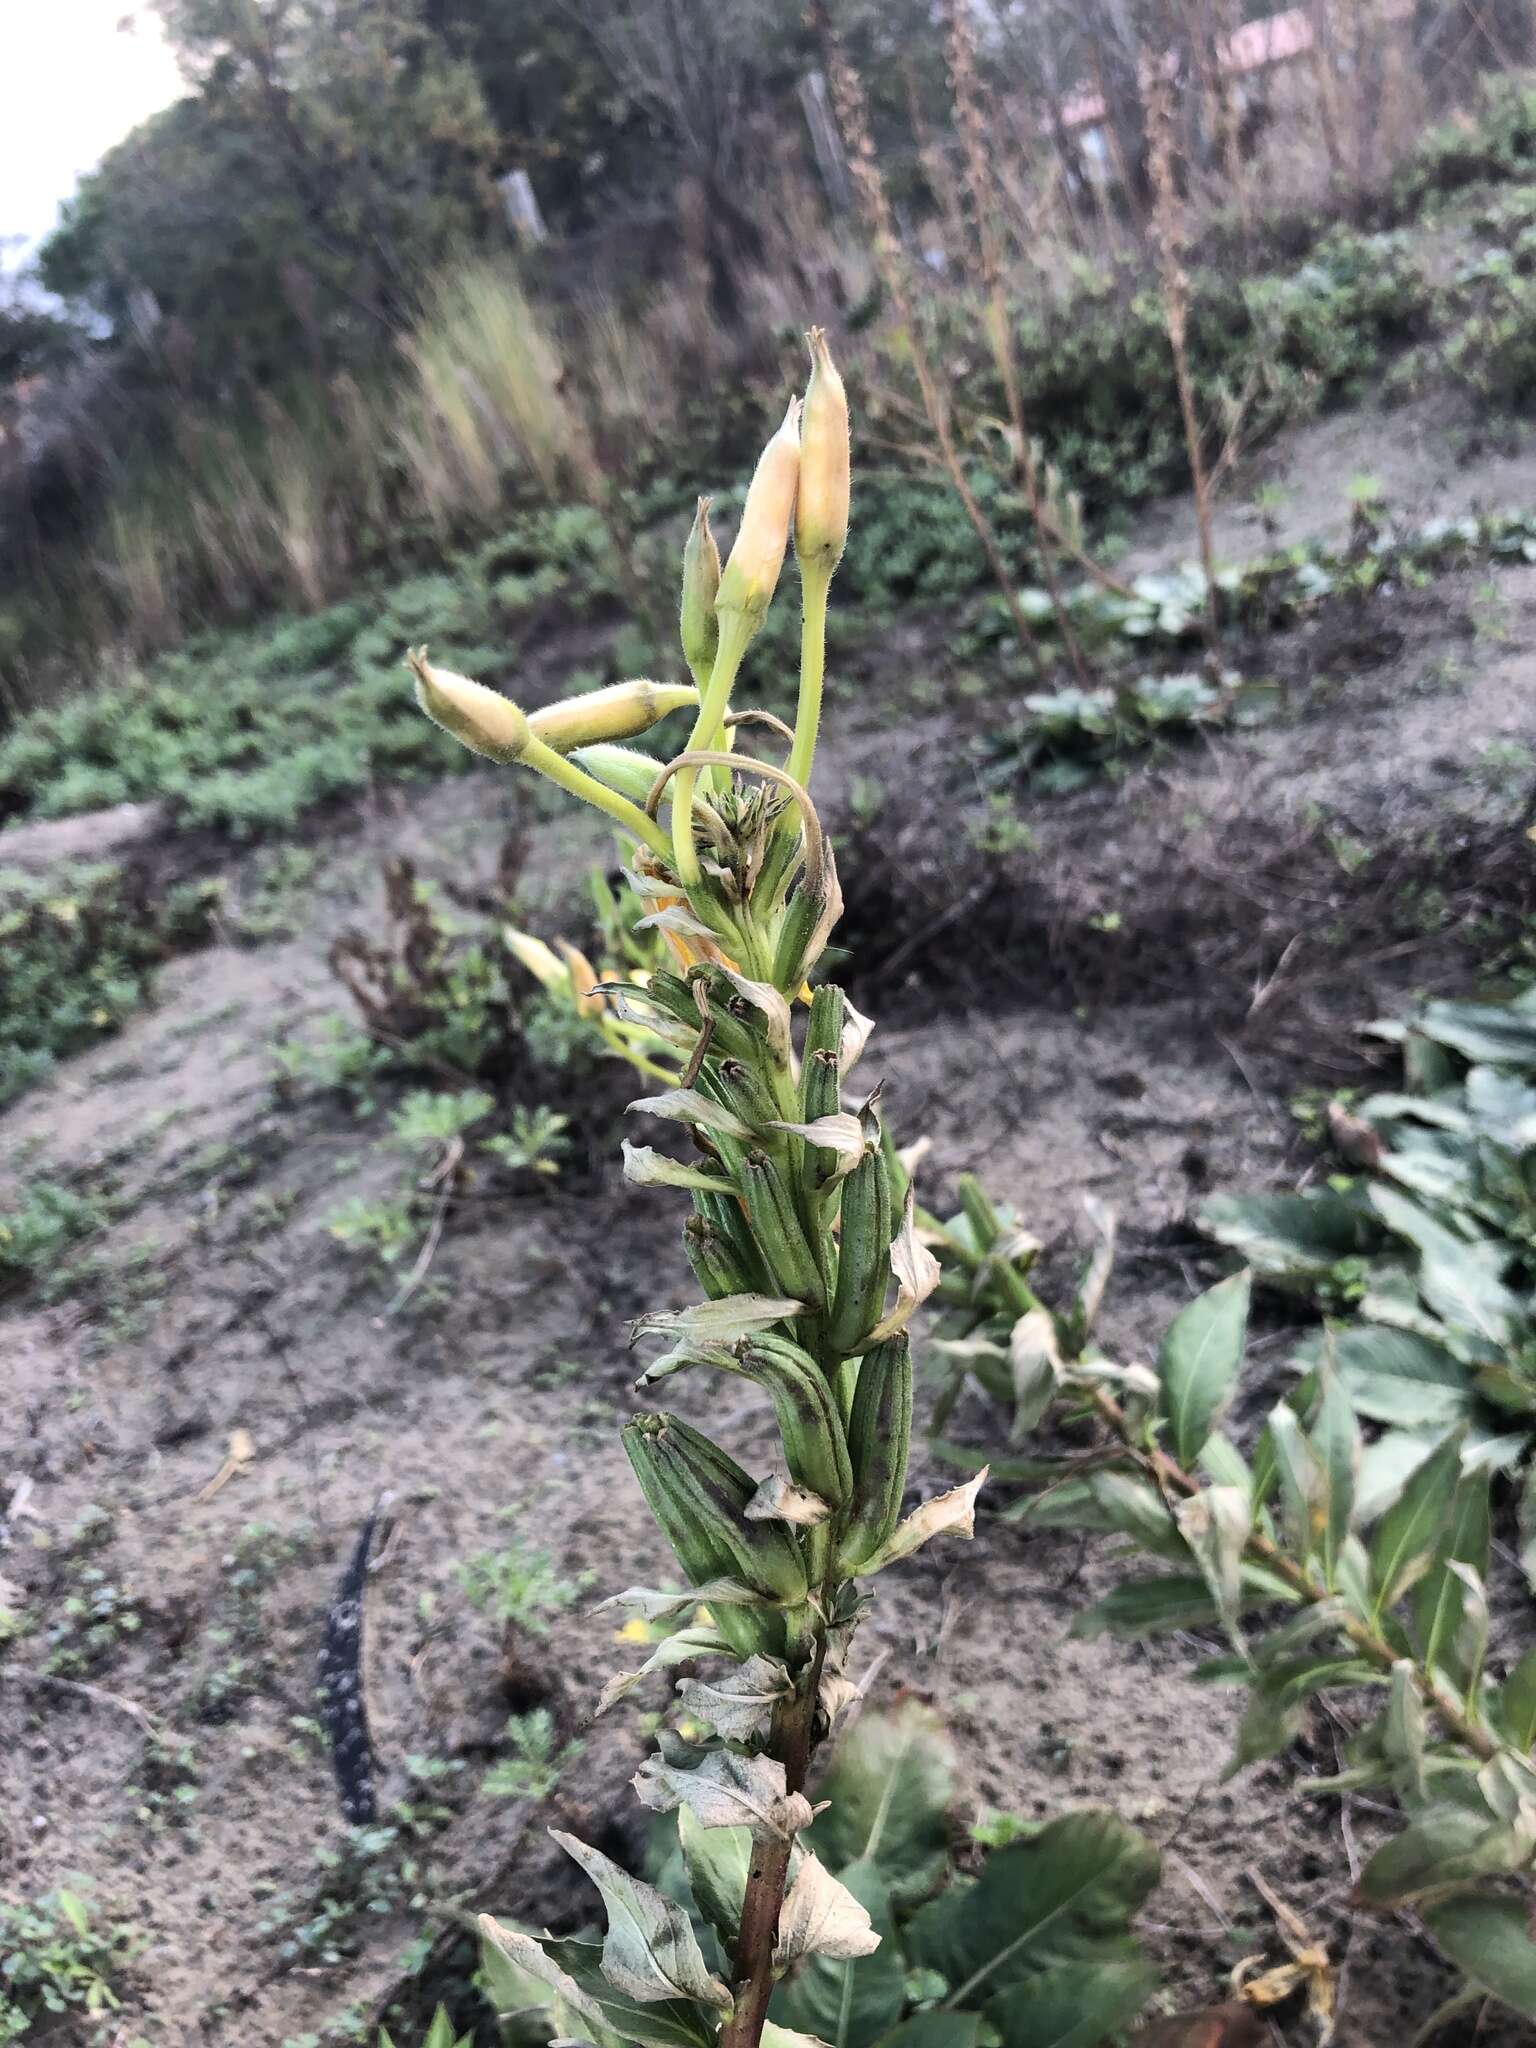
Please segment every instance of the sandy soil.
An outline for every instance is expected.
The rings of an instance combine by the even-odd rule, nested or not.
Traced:
[[[336,1247],[322,1221],[341,1200],[397,1188],[401,1165],[337,1099],[275,1088],[272,1044],[345,1005],[323,958],[338,927],[378,919],[378,860],[403,845],[430,871],[490,869],[507,814],[506,784],[489,775],[377,803],[328,827],[284,939],[217,946],[166,969],[155,1006],[0,1120],[0,1184],[42,1174],[117,1189],[120,1213],[88,1243],[94,1276],[64,1300],[37,1289],[0,1304],[0,1484],[25,1491],[0,1568],[37,1626],[0,1660],[0,1871],[16,1895],[80,1874],[140,1933],[123,2033],[162,2047],[331,2041],[340,2014],[374,2008],[464,1906],[574,1925],[586,1905],[542,1831],[551,1820],[633,1855],[642,1817],[622,1789],[644,1737],[637,1707],[586,1728],[595,1689],[625,1653],[578,1603],[523,1649],[517,1684],[582,1748],[543,1807],[479,1790],[509,1712],[502,1642],[458,1586],[458,1564],[521,1533],[593,1593],[667,1570],[624,1463],[614,1425],[635,1406],[623,1319],[689,1292],[670,1204],[606,1174],[454,1213],[423,1293],[389,1316],[390,1285]],[[1382,595],[1353,627],[1309,626],[1270,651],[1291,692],[1278,722],[1175,751],[1029,815],[1035,839],[972,912],[952,917],[936,809],[911,846],[915,895],[899,933],[864,923],[850,972],[884,1017],[867,1058],[905,1135],[930,1134],[925,1193],[940,1207],[957,1170],[974,1165],[1047,1241],[1048,1268],[1076,1256],[1085,1194],[1115,1203],[1126,1226],[1107,1316],[1110,1343],[1145,1356],[1171,1310],[1218,1269],[1188,1221],[1203,1192],[1293,1176],[1303,1154],[1286,1097],[1361,1070],[1348,1026],[1431,986],[1466,986],[1478,952],[1458,910],[1370,939],[1390,887],[1402,889],[1432,828],[1449,861],[1515,799],[1488,763],[1532,736],[1536,570]],[[1234,1697],[1190,1688],[1188,1639],[1142,1649],[1066,1640],[1071,1614],[1113,1579],[1094,1546],[986,1522],[971,1552],[937,1549],[885,1583],[862,1654],[890,1653],[878,1685],[948,1702],[967,1762],[966,1804],[1038,1814],[1064,1802],[1107,1801],[1166,1847],[1166,1878],[1146,1928],[1174,2001],[1215,1999],[1239,1954],[1279,1944],[1245,1874],[1257,1870],[1348,1960],[1339,2048],[1374,2048],[1428,2017],[1449,1980],[1411,1923],[1349,1916],[1350,1856],[1371,1844],[1374,1817],[1303,1797],[1301,1781],[1334,1768],[1336,1731],[1322,1718],[1291,1756],[1222,1784]],[[395,1522],[370,1592],[370,1698],[385,1800],[416,1813],[361,1879],[333,1864],[345,1841],[311,1685],[323,1613],[361,1524],[386,1490]],[[39,1677],[91,1569],[133,1619],[64,1691]],[[1318,427],[1280,452],[1312,513],[1356,457],[1342,426]],[[860,771],[904,788],[913,736],[874,729],[828,758],[829,792]],[[763,1415],[704,1387],[679,1398],[747,1458],[767,1445]],[[594,845],[568,824],[538,828],[533,885],[553,896]],[[1290,1333],[1263,1311],[1244,1406],[1254,1414],[1280,1383]],[[1536,497],[1536,464],[1485,468],[1479,491]],[[1421,481],[1427,465],[1394,435],[1372,457]],[[234,1431],[248,1431],[255,1457],[214,1488]],[[996,1419],[971,1405],[950,1431],[996,1441]],[[302,1933],[335,1898],[332,1960]],[[257,889],[260,854],[230,863],[235,896]]]

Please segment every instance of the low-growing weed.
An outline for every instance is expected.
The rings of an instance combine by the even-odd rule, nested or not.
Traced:
[[[513,1754],[498,1761],[486,1774],[481,1789],[490,1796],[542,1802],[554,1792],[564,1771],[581,1755],[584,1745],[579,1739],[560,1743],[550,1711],[540,1706],[523,1714],[509,1716],[504,1736]]]
[[[139,1943],[127,1925],[93,1917],[85,1886],[60,1887],[32,1899],[0,1899],[0,2042],[16,2042],[69,2028],[72,2020],[101,2021],[119,2008],[121,1975]]]

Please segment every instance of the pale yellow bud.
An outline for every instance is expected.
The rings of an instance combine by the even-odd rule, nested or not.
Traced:
[[[502,937],[508,949],[519,962],[545,989],[554,990],[566,984],[569,970],[547,944],[530,934],[520,932],[509,926],[503,926]]]
[[[600,1016],[605,1013],[606,1005],[603,996],[591,992],[600,977],[586,956],[573,944],[563,939],[557,939],[556,944],[569,972],[572,993],[578,1013],[583,1016]]]
[[[792,521],[800,464],[799,422],[800,400],[792,398],[782,425],[763,450],[750,485],[739,529],[721,580],[715,608],[720,612],[737,611],[755,619],[762,616],[771,600],[781,570]]]
[[[802,567],[819,567],[830,573],[842,555],[848,530],[850,501],[850,430],[848,406],[843,382],[830,356],[823,329],[813,328],[807,337],[813,365],[801,415],[801,457],[795,513],[795,548]]]
[[[680,638],[685,657],[693,674],[705,681],[714,663],[719,635],[715,606],[721,578],[720,556],[709,522],[710,498],[699,497],[694,523],[684,548],[680,609]]]
[[[533,736],[563,755],[576,748],[638,736],[676,709],[698,705],[698,690],[691,685],[658,683],[647,679],[634,679],[565,699],[530,713],[527,724]]]
[[[410,651],[406,659],[415,677],[417,701],[429,718],[475,753],[499,762],[514,762],[522,757],[529,740],[529,721],[520,708],[502,694],[464,676],[430,666],[425,647]]]

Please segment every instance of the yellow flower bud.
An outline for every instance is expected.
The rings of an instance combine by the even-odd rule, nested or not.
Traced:
[[[795,513],[795,543],[800,565],[822,567],[830,574],[842,555],[848,530],[850,499],[850,431],[848,406],[843,382],[830,356],[823,329],[813,327],[807,338],[814,364],[802,408],[800,473]]]
[[[709,522],[710,498],[699,497],[694,523],[684,547],[680,613],[680,639],[687,663],[696,677],[705,680],[714,663],[719,637],[715,606],[721,578],[720,556]]]
[[[763,450],[750,485],[739,529],[721,580],[716,603],[717,612],[737,611],[754,620],[765,614],[779,577],[791,525],[800,466],[799,422],[800,400],[792,398],[782,425]]]
[[[567,982],[569,969],[546,943],[527,933],[520,932],[510,926],[503,926],[502,936],[507,948],[525,969],[547,990],[557,989]]]
[[[472,751],[502,764],[521,759],[529,739],[529,721],[520,708],[504,695],[464,676],[430,666],[425,647],[410,651],[406,659],[415,677],[417,701],[428,717]]]
[[[578,1014],[587,1017],[603,1015],[607,1007],[603,995],[591,993],[600,977],[588,959],[574,944],[562,938],[557,940],[556,944],[569,972],[572,994]]]
[[[635,679],[564,699],[529,714],[528,727],[533,736],[563,755],[575,748],[634,737],[646,731],[673,710],[698,704],[698,691],[692,685],[659,683],[646,679]]]

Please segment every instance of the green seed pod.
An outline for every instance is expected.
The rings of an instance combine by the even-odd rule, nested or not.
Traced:
[[[963,1212],[969,1224],[975,1250],[984,1255],[990,1250],[1002,1232],[1001,1220],[978,1180],[971,1173],[958,1176],[957,1188]]]
[[[760,1070],[786,1069],[789,1059],[787,1017],[782,1019],[777,1029],[768,1011],[748,999],[722,969],[710,963],[701,964],[691,977],[696,987],[702,987],[715,1028],[714,1048],[723,1056],[741,1058]]]
[[[767,1271],[740,1202],[737,1198],[700,1191],[694,1194],[695,1209],[711,1224],[744,1279],[743,1291],[761,1293],[773,1292],[772,1277]]]
[[[807,975],[820,951],[813,943],[825,909],[825,899],[802,880],[785,909],[776,944],[771,977],[775,987],[792,996],[803,987]]]
[[[809,1009],[802,1056],[807,1061],[818,1052],[829,1053],[835,1058],[839,1055],[847,1008],[846,999],[841,989],[830,983],[825,983],[814,991]]]
[[[835,1555],[839,1573],[854,1574],[886,1543],[899,1521],[906,1482],[913,1400],[910,1340],[904,1332],[873,1347],[860,1361],[848,1431],[853,1480],[852,1501],[838,1533]]]
[[[695,1213],[684,1224],[684,1251],[696,1278],[709,1299],[716,1300],[732,1295],[756,1291],[737,1258],[734,1247],[719,1229],[705,1215]]]
[[[826,1284],[821,1263],[797,1212],[791,1179],[778,1162],[760,1151],[748,1152],[740,1170],[739,1181],[753,1233],[779,1292],[818,1307],[826,1306]]]
[[[718,1061],[707,1059],[699,1083],[714,1099],[733,1111],[757,1132],[757,1144],[766,1149],[782,1151],[787,1143],[786,1135],[771,1128],[779,1113],[777,1106],[757,1073],[742,1060],[728,1058]]]
[[[791,1478],[836,1508],[848,1502],[854,1485],[848,1442],[834,1394],[815,1360],[789,1339],[766,1335],[747,1340],[740,1349],[744,1372],[761,1383],[773,1401]]]
[[[872,1144],[843,1184],[837,1278],[828,1327],[828,1347],[843,1356],[856,1351],[879,1321],[889,1280],[892,1229],[888,1174],[880,1150]]]
[[[754,1481],[717,1445],[673,1415],[640,1416],[623,1429],[625,1447],[648,1504],[692,1583],[701,1585],[716,1577],[733,1577],[785,1606],[804,1602],[809,1587],[804,1563],[792,1533],[781,1523],[748,1521],[744,1509],[755,1491]]]

